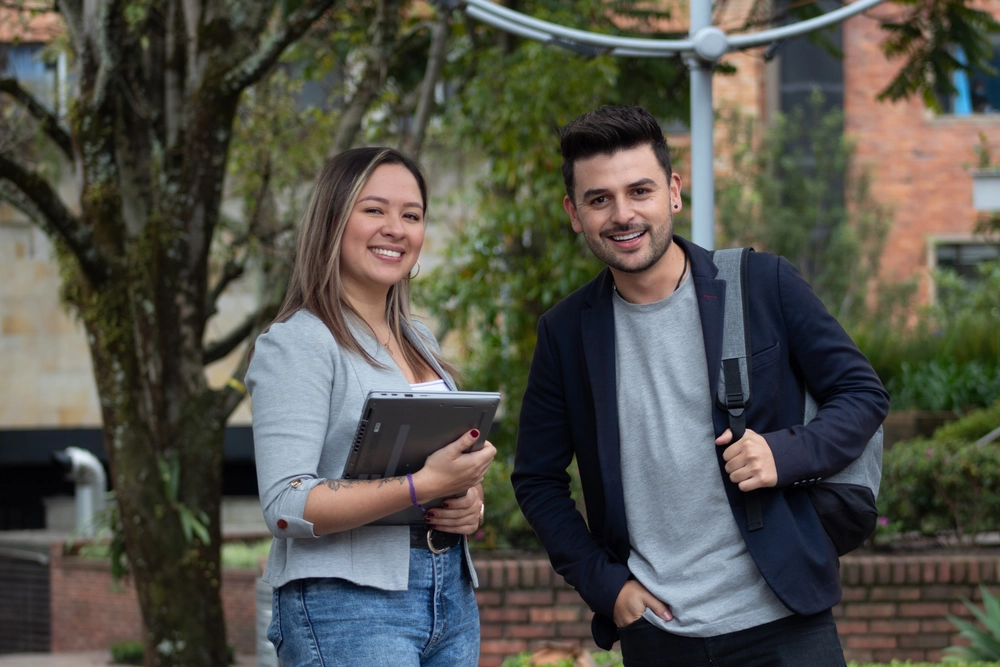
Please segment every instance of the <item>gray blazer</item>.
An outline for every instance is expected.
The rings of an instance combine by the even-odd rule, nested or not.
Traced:
[[[406,590],[408,582],[409,534],[408,526],[364,526],[347,531],[315,537],[312,523],[302,518],[308,492],[326,478],[341,478],[367,393],[373,390],[406,391],[411,387],[389,355],[367,332],[355,327],[354,334],[368,352],[387,368],[374,367],[357,354],[341,349],[327,327],[311,312],[302,310],[258,337],[245,382],[252,399],[253,431],[259,490],[266,525],[274,536],[263,580],[274,587],[302,578],[334,577],[387,590]],[[403,332],[453,391],[454,381],[437,363],[427,348],[440,349],[428,328],[418,322],[413,329],[405,328]],[[466,541],[462,541],[474,586],[478,584]]]

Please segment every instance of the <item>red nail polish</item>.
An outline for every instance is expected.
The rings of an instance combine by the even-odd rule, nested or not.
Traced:
[[[473,438],[478,438],[480,434],[480,432],[476,429],[471,429],[471,434]]]

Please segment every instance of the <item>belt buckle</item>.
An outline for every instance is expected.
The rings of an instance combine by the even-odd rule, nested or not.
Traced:
[[[426,539],[428,548],[433,554],[442,554],[450,550],[451,546],[447,546],[442,549],[436,548],[433,543],[433,537],[432,537],[434,530],[433,528],[428,528],[426,535]]]

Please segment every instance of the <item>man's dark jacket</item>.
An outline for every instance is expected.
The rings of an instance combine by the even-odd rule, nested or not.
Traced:
[[[716,448],[720,471],[735,519],[754,562],[779,600],[793,612],[810,615],[830,608],[840,600],[839,559],[811,504],[806,486],[837,472],[859,456],[887,413],[889,399],[871,365],[789,262],[769,253],[750,253],[747,272],[752,350],[752,401],[747,410],[747,427],[764,436],[773,453],[778,473],[777,488],[760,490],[764,528],[748,532],[744,495],[724,471],[723,449],[710,442],[691,444]],[[615,601],[630,573],[626,565],[630,551],[621,476],[612,277],[608,269],[551,309],[539,321],[537,342],[521,411],[518,444],[512,480],[519,505],[546,549],[554,567],[596,613],[591,627],[597,646],[609,649],[618,636],[612,620]],[[728,417],[715,400],[721,362],[726,282],[715,279],[716,268],[705,250],[675,236],[675,240],[688,255],[702,323],[715,431],[718,436],[728,427]],[[567,467],[576,455],[588,514],[586,523],[570,497]],[[809,426],[801,426],[806,387],[821,407]]]

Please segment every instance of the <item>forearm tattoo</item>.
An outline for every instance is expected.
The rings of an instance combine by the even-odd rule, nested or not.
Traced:
[[[383,478],[376,480],[335,479],[325,479],[320,482],[333,491],[337,491],[343,488],[351,487],[366,484],[375,484],[377,488],[387,485],[391,483],[396,483],[401,485],[406,483],[405,476]]]

